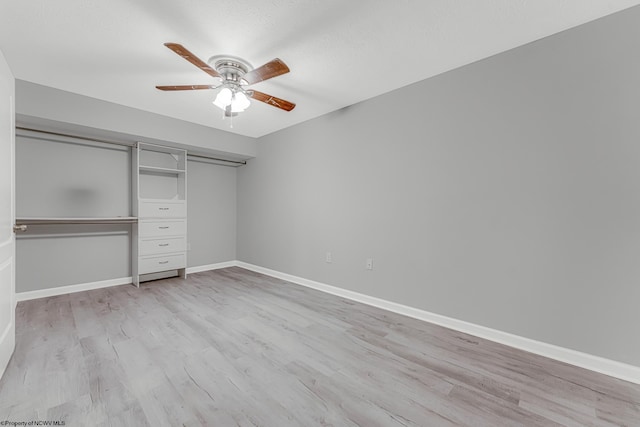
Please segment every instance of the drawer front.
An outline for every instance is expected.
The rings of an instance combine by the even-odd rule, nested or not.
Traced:
[[[183,236],[178,238],[149,239],[139,240],[139,254],[142,256],[147,255],[162,254],[176,252],[184,252],[186,249],[186,240]]]
[[[145,257],[139,257],[139,274],[144,274],[177,269],[186,268],[186,254],[175,254],[173,255]]]
[[[175,218],[186,217],[186,204],[184,201],[178,202],[148,202],[140,201],[138,217],[146,218],[144,217],[152,218]]]
[[[139,235],[141,238],[150,237],[177,236],[186,236],[186,224],[185,220],[175,220],[173,221],[140,221],[138,226],[139,228]]]

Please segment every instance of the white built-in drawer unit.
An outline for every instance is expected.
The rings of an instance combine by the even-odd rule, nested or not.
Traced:
[[[138,216],[142,218],[184,218],[186,215],[186,204],[185,200],[177,201],[170,200],[172,201],[140,201]]]
[[[181,277],[186,278],[187,250],[187,209],[186,188],[187,170],[186,151],[178,149],[139,142],[133,151],[133,204],[134,216],[139,217],[133,241],[134,263],[132,274],[136,285],[141,281],[157,278],[158,274],[142,277],[151,273],[170,274],[177,269]]]
[[[181,253],[177,254],[139,257],[139,274],[146,274],[169,270],[184,269],[186,266],[186,253]]]
[[[186,241],[185,237],[168,237],[164,238],[159,238],[149,239],[141,238],[139,241],[139,255],[143,256],[159,254],[164,254],[176,252],[184,252],[186,249]]]

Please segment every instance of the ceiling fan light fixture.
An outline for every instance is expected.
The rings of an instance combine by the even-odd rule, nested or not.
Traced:
[[[223,87],[212,103],[224,111],[226,111],[230,105],[231,112],[236,113],[245,111],[251,104],[249,99],[243,91],[235,88]]]
[[[224,87],[218,94],[213,102],[214,105],[223,110],[226,110],[227,106],[231,103],[233,95],[232,91],[228,87]]]
[[[245,111],[245,109],[249,107],[251,103],[249,99],[244,92],[239,91],[234,93],[231,103],[231,112],[241,112]]]

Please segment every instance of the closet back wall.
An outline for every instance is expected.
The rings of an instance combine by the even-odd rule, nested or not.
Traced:
[[[129,148],[59,137],[51,138],[35,133],[26,133],[16,137],[16,217],[100,217],[129,216],[131,212],[131,156]],[[29,231],[18,236],[16,250],[16,293],[111,280],[121,281],[131,276],[130,261],[130,224],[106,225],[29,226]],[[188,256],[188,267],[196,267],[235,259],[235,168],[190,161],[188,167],[188,242],[191,246]]]

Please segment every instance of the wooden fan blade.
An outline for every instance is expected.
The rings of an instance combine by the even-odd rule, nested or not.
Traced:
[[[165,91],[172,91],[193,90],[200,90],[215,89],[219,86],[209,85],[174,85],[170,86],[156,86],[157,89]]]
[[[250,85],[287,73],[290,71],[287,65],[281,60],[277,58],[243,75],[242,78],[244,80]]]
[[[252,89],[251,94],[251,98],[258,100],[272,106],[282,109],[286,111],[290,111],[295,108],[296,104],[290,102]]]
[[[183,58],[210,75],[214,77],[220,77],[220,74],[218,72],[181,45],[176,43],[165,43],[164,45],[170,49]]]

